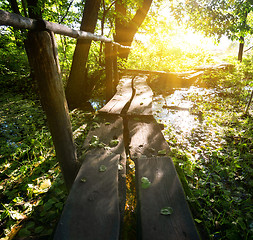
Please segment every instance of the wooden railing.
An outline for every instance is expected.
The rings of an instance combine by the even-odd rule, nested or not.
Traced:
[[[20,29],[25,29],[32,30],[28,33],[29,53],[29,60],[35,73],[36,79],[38,83],[41,99],[41,103],[47,116],[48,123],[53,139],[57,157],[60,163],[67,188],[70,189],[79,168],[73,138],[72,129],[69,116],[69,112],[62,82],[59,63],[56,48],[56,42],[53,33],[59,34],[79,39],[84,39],[105,42],[105,61],[106,83],[106,100],[109,101],[115,92],[118,81],[117,55],[118,47],[125,48],[130,48],[123,46],[104,36],[98,35],[83,31],[75,30],[63,25],[42,20],[36,20],[2,10],[0,10],[0,25],[11,26]]]

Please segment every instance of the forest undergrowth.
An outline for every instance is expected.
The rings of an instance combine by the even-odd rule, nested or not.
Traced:
[[[253,140],[253,114],[251,109],[246,115],[244,112],[250,93],[249,87],[252,87],[253,60],[248,58],[241,64],[236,64],[233,71],[213,72],[207,73],[200,81],[205,84],[207,88],[215,89],[214,93],[188,95],[187,99],[193,102],[196,107],[192,110],[201,114],[202,121],[189,134],[184,136],[181,132],[169,125],[165,127],[164,134],[171,148],[171,154],[186,192],[187,199],[190,204],[195,222],[199,229],[205,229],[202,234],[211,239],[253,239],[253,221],[252,198],[253,182],[252,178]],[[37,99],[23,94],[2,89],[0,97],[0,191],[0,216],[1,220],[0,231],[0,239],[50,239],[59,219],[67,194],[56,158],[50,133],[47,127],[43,111]],[[96,117],[95,113],[74,110],[70,114],[79,157],[82,158],[82,144],[90,126]]]
[[[190,133],[186,134],[170,125],[165,126],[164,134],[171,148],[171,155],[181,178],[189,204],[190,204],[195,222],[203,238],[236,240],[237,239],[253,239],[253,211],[252,207],[253,173],[253,119],[252,110],[246,113],[245,111],[252,89],[252,76],[253,70],[251,60],[247,59],[241,64],[236,64],[232,71],[212,71],[204,75],[197,84],[204,85],[206,89],[212,89],[212,91],[196,92],[184,97],[187,101],[191,101],[194,105],[192,112],[198,119],[198,124],[191,129]]]

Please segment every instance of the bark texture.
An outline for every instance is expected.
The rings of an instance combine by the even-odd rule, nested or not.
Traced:
[[[69,78],[67,83],[66,90],[66,96],[68,103],[69,107],[72,109],[76,107],[81,107],[82,103],[88,100],[90,96],[90,89],[89,84],[87,80],[87,70],[86,66],[88,58],[88,55],[91,43],[91,40],[83,40],[79,39],[77,42],[73,58],[72,65]],[[81,26],[80,30],[89,32],[94,33],[97,21],[101,0],[86,0],[83,15]]]
[[[126,20],[127,11],[126,7],[123,3],[123,0],[116,1],[115,8],[118,17],[116,18],[115,23],[115,32],[114,40],[122,45],[129,46],[131,46],[133,40],[136,33],[143,22],[149,10],[152,3],[152,0],[144,0],[141,7],[136,11],[136,13],[133,18],[129,21]],[[129,54],[130,50],[131,49],[119,48],[119,57],[123,58],[127,58]]]
[[[244,38],[242,37],[240,37],[239,48],[238,57],[238,61],[240,61],[241,63],[243,55],[244,42]]]
[[[38,83],[42,105],[47,117],[48,124],[51,132],[55,148],[57,158],[60,163],[66,185],[68,189],[70,189],[77,173],[78,167],[76,152],[72,134],[72,129],[66,100],[63,87],[58,59],[56,44],[53,34],[45,31],[39,32],[30,32],[28,36],[28,41],[30,48],[30,58],[35,75],[35,77]]]

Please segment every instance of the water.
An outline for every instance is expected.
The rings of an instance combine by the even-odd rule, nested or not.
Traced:
[[[176,132],[186,136],[190,134],[192,129],[197,127],[201,123],[201,119],[195,114],[191,113],[190,109],[194,107],[194,103],[188,100],[188,96],[192,94],[204,95],[209,94],[215,93],[215,90],[209,90],[202,88],[192,86],[188,88],[182,88],[171,91],[171,94],[167,95],[168,96],[162,95],[154,95],[153,100],[152,106],[153,114],[155,118],[158,122],[162,122],[166,126],[172,126],[176,131]],[[92,99],[90,102],[95,111],[103,107],[106,103],[106,101],[101,99]],[[176,109],[169,109],[174,108]]]
[[[179,133],[185,135],[189,135],[192,129],[197,127],[202,121],[200,116],[191,113],[190,109],[194,107],[194,103],[188,100],[188,96],[191,94],[196,94],[203,95],[208,93],[212,93],[213,90],[208,90],[203,88],[199,88],[192,86],[189,88],[183,88],[175,90],[174,93],[167,96],[161,95],[155,95],[153,98],[153,114],[157,121],[162,123],[166,126],[171,126]]]

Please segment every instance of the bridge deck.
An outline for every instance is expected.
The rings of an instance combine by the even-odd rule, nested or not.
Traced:
[[[99,119],[93,126],[83,146],[87,149],[87,154],[69,195],[56,231],[55,239],[119,239],[123,220],[125,200],[126,153],[135,161],[136,169],[138,209],[137,223],[138,239],[152,240],[161,239],[199,239],[181,184],[172,161],[168,154],[170,150],[161,130],[152,115],[152,92],[146,83],[147,75],[127,76],[122,78],[117,88],[117,94],[100,110]],[[143,185],[144,180],[149,183]]]

